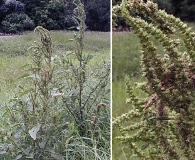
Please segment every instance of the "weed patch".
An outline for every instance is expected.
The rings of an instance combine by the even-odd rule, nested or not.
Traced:
[[[109,104],[110,100],[109,91],[109,73],[110,75],[109,55],[105,49],[101,48],[98,53],[102,56],[97,56],[86,51],[84,40],[85,18],[83,4],[79,3],[75,11],[75,20],[80,27],[79,31],[75,33],[71,41],[74,45],[69,48],[63,53],[56,49],[49,31],[39,26],[35,30],[40,36],[40,40],[31,45],[30,54],[31,59],[18,71],[23,73],[18,78],[17,90],[14,97],[10,99],[3,109],[1,123],[1,129],[2,133],[1,138],[2,142],[0,146],[0,156],[5,159],[28,159],[71,159],[110,159],[110,113]],[[27,86],[22,84],[28,83]]]

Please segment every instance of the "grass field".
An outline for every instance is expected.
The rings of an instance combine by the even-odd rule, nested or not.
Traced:
[[[7,102],[10,97],[13,96],[16,85],[18,85],[18,82],[16,82],[16,78],[22,73],[20,67],[30,62],[30,52],[28,49],[38,38],[36,33],[32,32],[28,32],[21,35],[2,37],[0,37],[0,80],[1,84],[0,91],[0,104]],[[109,37],[110,39],[109,33],[101,32],[86,32],[85,39],[85,46],[84,51],[89,52],[93,55],[95,60],[92,61],[92,66],[96,66],[97,63],[103,59],[110,60],[110,42]],[[74,43],[68,40],[73,38],[73,32],[55,31],[51,31],[51,34],[53,42],[54,54],[62,54],[74,48]]]
[[[112,90],[112,97],[113,103],[112,101],[113,106],[112,111],[112,117],[114,118],[130,110],[131,107],[129,105],[125,103],[126,101],[127,96],[125,90],[125,83],[124,81],[125,75],[130,75],[128,76],[135,77],[131,80],[136,81],[139,79],[135,78],[139,75],[140,65],[140,49],[139,40],[137,36],[135,34],[131,33],[122,33],[114,32],[113,35],[112,43],[113,47],[113,51],[112,55],[113,61],[112,65],[113,69]],[[115,135],[116,136],[118,132],[117,130],[113,130],[112,134],[113,138],[112,145],[112,159],[115,160],[120,160],[122,159],[127,160],[131,154],[130,151],[127,146],[122,145],[119,141],[114,140]],[[129,152],[129,154],[126,153]]]
[[[16,35],[12,36],[0,37],[0,99],[0,116],[2,117],[4,114],[4,107],[10,99],[14,97],[15,93],[17,93],[18,86],[23,86],[27,85],[29,87],[30,83],[26,82],[24,84],[22,80],[18,81],[18,77],[23,74],[23,70],[24,69],[20,68],[26,64],[31,63],[31,57],[32,51],[27,49],[36,41],[39,41],[40,37],[36,33],[32,32],[28,32],[21,35]],[[109,33],[101,32],[85,32],[84,49],[84,53],[90,53],[93,57],[87,67],[94,71],[103,67],[100,65],[104,62],[110,62],[110,37]],[[95,146],[98,142],[95,140],[93,147],[89,146],[85,144],[81,137],[76,137],[73,147],[77,148],[73,150],[73,154],[78,153],[85,157],[91,157],[95,156],[98,159],[102,159],[107,160],[110,156],[110,149],[109,145],[110,133],[109,126],[106,125],[108,129],[106,130],[101,130],[99,126],[96,132],[99,131],[102,135],[103,133],[105,137],[109,137],[105,140],[104,146]],[[53,44],[53,56],[57,55],[61,55],[75,49],[75,45],[74,41],[70,40],[74,38],[74,32],[56,31],[51,31],[51,36]],[[103,117],[102,124],[104,119],[105,124],[109,124],[110,115],[108,110],[108,114]],[[6,130],[3,120],[0,123],[0,131]],[[0,144],[0,159],[10,159],[8,158],[1,158],[4,152],[1,151],[3,144]],[[109,106],[109,101],[110,95],[106,91],[105,98]],[[3,118],[5,122],[9,117],[4,116]],[[70,155],[69,159],[71,159],[71,149],[69,149]],[[1,135],[0,139],[4,139]],[[88,155],[89,151],[91,154]],[[101,154],[98,155],[99,151]],[[76,129],[73,131],[76,132]],[[78,144],[76,142],[77,140]]]

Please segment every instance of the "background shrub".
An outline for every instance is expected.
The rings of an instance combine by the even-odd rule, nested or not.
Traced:
[[[35,26],[34,22],[25,14],[23,13],[13,13],[8,15],[7,15],[3,21],[2,22],[2,30],[7,33],[17,33],[27,30],[33,30]]]
[[[75,7],[72,0],[51,0],[47,1],[27,0],[22,0],[18,1],[14,0],[4,0],[6,1],[1,1],[0,6],[0,22],[2,22],[5,17],[6,16],[12,13],[25,13],[34,21],[35,25],[36,26],[40,25],[47,29],[52,30],[68,29],[71,27],[75,25],[72,14]],[[91,0],[81,0],[83,1],[81,2],[85,4],[86,18],[87,16],[86,23],[89,30],[104,31],[109,31],[110,29],[110,1],[108,0]],[[2,25],[0,23],[0,29]]]
[[[105,31],[109,31],[110,29],[110,1],[108,0],[84,0],[85,7],[86,13],[86,25],[87,25],[89,30]]]
[[[3,24],[2,28],[4,32],[9,33],[16,33],[21,32],[27,30],[33,30],[35,26],[34,23],[26,14],[22,13],[18,14],[19,13],[13,13],[8,15],[7,15],[3,21],[2,22],[2,26]]]

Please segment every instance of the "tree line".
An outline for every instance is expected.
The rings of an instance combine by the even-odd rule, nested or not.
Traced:
[[[21,32],[27,30],[32,30],[36,26],[40,25],[49,30],[56,30],[69,29],[76,25],[73,17],[72,17],[75,6],[72,0],[0,0],[0,32],[11,33],[16,33]],[[110,0],[82,0],[85,6],[86,20],[87,29],[94,31],[110,31]]]
[[[174,16],[179,18],[183,21],[190,22],[195,22],[195,1],[193,0],[152,0],[156,3],[157,3],[159,8],[161,9],[165,9],[166,12],[170,14],[173,14]],[[118,19],[118,24],[121,26],[126,27],[126,25],[125,21],[121,18]],[[121,3],[122,0],[113,0],[112,3],[114,5]],[[148,0],[144,0],[145,2]]]
[[[154,2],[158,3],[159,8],[161,9],[165,9],[168,13],[172,14],[177,17],[181,18],[181,20],[186,21],[190,21],[188,22],[195,21],[195,1],[193,0],[162,0],[164,1],[160,0],[154,0]]]

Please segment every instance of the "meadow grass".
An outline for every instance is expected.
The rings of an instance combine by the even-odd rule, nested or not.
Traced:
[[[115,32],[117,33],[113,33],[113,37],[112,44],[113,42],[113,47],[112,60],[113,58],[112,67],[113,68],[112,79],[113,83],[112,84],[113,106],[113,117],[120,115],[126,111],[127,111],[125,101],[126,97],[124,77],[127,75],[131,77],[134,77],[133,80],[137,81],[136,75],[139,75],[140,71],[140,49],[139,40],[137,36],[135,34],[131,33],[121,33]]]
[[[0,91],[0,104],[8,102],[10,97],[13,97],[14,95],[15,90],[17,86],[17,84],[16,80],[22,72],[20,68],[23,64],[28,62],[29,60],[27,57],[23,56],[17,56],[13,58],[9,57],[6,55],[2,54],[0,57],[0,84],[1,82]]]
[[[130,75],[134,76],[138,74],[139,74],[139,70],[140,66],[139,61],[140,63],[140,48],[139,41],[138,37],[134,34],[130,32],[114,32],[113,35],[112,43],[113,48],[112,49],[113,51],[112,56],[113,68],[113,72],[112,77],[113,75],[113,80],[123,80],[125,75]]]
[[[7,102],[14,94],[15,89],[19,85],[17,79],[22,73],[21,67],[26,64],[30,62],[30,57],[31,53],[28,49],[34,42],[38,40],[38,35],[33,32],[27,32],[22,35],[10,36],[4,37],[0,37],[0,80],[1,84],[0,91],[0,104]],[[97,66],[98,63],[103,60],[110,60],[110,44],[109,33],[105,32],[86,32],[85,39],[85,45],[84,52],[92,54],[94,59],[91,60],[90,64],[92,68]],[[51,31],[51,35],[53,43],[54,55],[63,54],[70,50],[74,49],[74,42],[68,40],[74,38],[74,33],[65,31]]]
[[[118,32],[113,32],[113,36],[112,43],[113,48],[112,51],[113,51],[112,56],[113,61],[112,64],[113,71],[112,76],[113,77],[112,82],[112,117],[114,118],[124,113],[129,111],[132,107],[128,104],[126,104],[126,100],[127,96],[126,92],[124,79],[127,74],[131,77],[132,77],[132,81],[138,81],[137,77],[140,73],[140,49],[139,40],[137,36],[133,33],[123,32],[122,33]],[[128,160],[131,155],[132,154],[127,145],[123,145],[118,141],[114,139],[115,136],[119,134],[118,130],[113,130],[112,135],[113,139],[112,142],[112,159],[115,160],[122,160],[120,159]]]
[[[24,69],[20,68],[26,64],[31,63],[31,57],[32,51],[27,49],[36,41],[39,41],[40,37],[36,34],[32,32],[27,32],[22,35],[4,37],[0,37],[0,85],[1,83],[0,90],[0,106],[1,110],[0,112],[0,116],[2,116],[4,111],[3,106],[12,98],[17,91],[19,85],[23,86],[31,84],[24,84],[22,80],[18,81],[17,78],[23,74],[23,70]],[[110,60],[110,37],[109,33],[101,32],[86,32],[84,41],[85,45],[84,49],[84,53],[90,53],[93,57],[89,64],[90,70],[97,70],[98,66],[100,69],[102,61],[109,62]],[[78,140],[75,139],[75,145],[69,148],[74,148],[74,151],[70,150],[70,153],[66,154],[69,155],[69,159],[74,154],[83,154],[83,157],[89,157],[93,156],[93,155],[97,156],[97,159],[109,159],[110,155],[109,140],[105,139],[107,146],[95,146],[94,140],[91,140],[94,146],[92,147],[87,145],[82,141],[82,137],[78,137]],[[74,41],[69,40],[74,38],[74,32],[58,31],[50,31],[53,44],[53,56],[57,55],[62,55],[69,51],[74,51],[75,45]],[[98,131],[102,134],[109,135],[106,137],[110,137],[110,133],[109,129],[104,131],[99,128]],[[0,122],[0,128],[5,127],[4,122]],[[108,103],[110,98],[109,94],[105,97]],[[110,116],[109,113],[104,116]],[[7,121],[5,119],[10,117],[5,117],[4,120]],[[95,150],[97,148],[100,150]],[[88,158],[86,159],[92,159]]]

